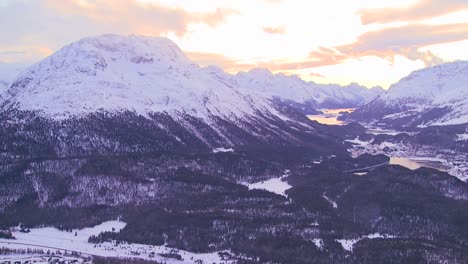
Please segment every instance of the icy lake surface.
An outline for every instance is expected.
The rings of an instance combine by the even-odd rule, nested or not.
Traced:
[[[338,118],[340,113],[342,112],[346,112],[350,113],[354,111],[356,109],[354,108],[341,108],[339,109],[323,109],[319,110],[324,114],[312,115],[308,115],[307,117],[311,120],[316,121],[322,124],[331,125],[344,125],[345,123],[346,122],[336,119]]]
[[[278,178],[274,178],[254,183],[240,183],[248,187],[250,190],[255,189],[259,189],[264,190],[281,195],[286,197],[286,191],[293,187],[287,183],[284,179],[289,176],[290,171],[286,170],[282,176]]]
[[[414,170],[423,167],[438,169],[443,171],[442,165],[442,161],[438,160],[439,159],[423,158],[409,158],[395,157],[391,157],[389,163],[390,164],[403,166],[409,169]]]

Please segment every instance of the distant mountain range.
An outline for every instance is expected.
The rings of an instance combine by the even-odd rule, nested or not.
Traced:
[[[217,79],[231,86],[246,88],[250,92],[254,92],[261,95],[262,97],[272,99],[293,106],[305,114],[311,114],[322,108],[352,108],[364,105],[385,91],[380,87],[376,87],[369,89],[356,83],[353,83],[347,86],[342,86],[335,84],[319,84],[312,82],[307,82],[295,75],[288,76],[283,74],[273,74],[269,70],[261,68],[255,68],[247,72],[243,72],[233,75],[224,72],[221,68],[214,66],[205,67],[205,71]]]
[[[104,35],[97,37],[83,39],[65,47],[21,73],[2,95],[1,121],[12,125],[4,128],[10,131],[4,133],[13,136],[11,131],[15,131],[14,139],[24,142],[31,140],[38,141],[37,150],[52,156],[73,155],[88,153],[120,153],[168,150],[182,150],[210,151],[217,148],[223,148],[264,145],[283,145],[309,147],[316,150],[318,154],[330,153],[334,149],[345,149],[340,141],[317,130],[307,118],[288,106],[271,100],[240,86],[233,86],[190,61],[175,43],[166,38],[131,36]],[[319,142],[330,142],[327,147]],[[0,140],[12,140],[5,136]],[[21,155],[37,155],[27,152]]]
[[[359,108],[347,119],[377,126],[396,127],[424,127],[436,125],[456,125],[468,122],[468,90],[466,86],[468,73],[468,62],[454,62],[413,72],[386,91],[379,87],[369,89],[355,83],[345,86],[307,82],[294,75],[274,74],[266,69],[258,68],[236,74],[230,74],[215,66],[202,68],[190,61],[172,41],[164,38],[123,37],[112,35],[106,35],[98,37],[84,39],[66,47],[39,63],[25,70],[25,65],[0,63],[0,101],[5,109],[31,110],[56,119],[81,116],[91,113],[128,111],[144,115],[151,113],[166,113],[173,117],[185,114],[206,120],[219,117],[225,120],[241,119],[246,116],[256,116],[260,113],[284,119],[288,118],[278,111],[278,105],[285,105],[305,114],[313,114],[324,108]],[[32,96],[40,92],[41,96]]]
[[[468,61],[458,61],[416,71],[393,85],[385,92],[369,103],[361,107],[349,116],[350,120],[381,126],[396,127],[422,127],[446,125],[456,125],[468,123]]]
[[[223,93],[238,93],[243,90],[245,95],[258,95],[254,101],[271,100],[292,106],[306,114],[311,114],[322,108],[354,108],[365,104],[385,91],[379,87],[369,89],[356,83],[345,86],[334,84],[320,84],[305,81],[294,75],[274,74],[266,69],[257,68],[233,75],[227,73],[217,66],[202,68],[187,59],[181,50],[167,38],[153,38],[152,42],[167,42],[163,47],[155,46],[151,47],[159,52],[148,52],[149,46],[145,44],[132,47],[135,43],[136,36],[122,47],[111,47],[101,46],[102,50],[98,50],[85,46],[92,41],[96,42],[112,36],[107,35],[96,38],[82,40],[64,48],[52,56],[28,69],[24,64],[0,64],[0,94],[15,82],[20,82],[34,77],[35,82],[27,85],[29,90],[32,85],[41,86],[43,96],[53,96],[57,100],[69,100],[74,97],[75,102],[67,106],[75,110],[45,104],[32,99],[23,100],[19,105],[39,109],[57,117],[64,113],[51,113],[52,109],[59,112],[65,109],[71,116],[81,112],[92,112],[98,108],[114,110],[127,107],[138,112],[165,111],[170,108],[186,110],[190,107],[201,115],[200,109],[196,109],[202,100],[199,94],[191,98],[194,105],[189,106],[178,96],[180,91],[171,86],[181,87],[188,85],[196,86],[194,79],[207,91],[216,92],[218,97],[223,97]],[[227,96],[220,106],[226,109],[217,109],[224,112],[231,107],[237,108],[243,106],[233,102],[236,96]],[[58,90],[57,86],[64,85],[84,91],[79,85],[85,85],[90,93],[74,94],[71,88],[60,90],[60,96],[54,95]],[[98,103],[108,102],[107,106],[96,103],[93,99],[98,100],[95,93],[103,93],[108,92],[110,97]],[[167,61],[150,61],[152,55],[161,55],[165,52],[172,57]],[[26,91],[14,91],[14,86],[4,100],[11,99],[13,95],[29,97]],[[140,89],[149,83],[158,84],[163,88],[156,92],[149,89]],[[137,71],[117,76],[117,71],[136,66]],[[171,76],[162,76],[165,70],[170,70]],[[165,102],[166,108],[157,102],[161,100]],[[74,66],[66,73],[64,72],[68,66]],[[109,59],[116,63],[107,65]],[[129,53],[117,55],[119,51]],[[92,88],[97,86],[101,86],[98,90]],[[16,76],[23,70],[22,76]],[[205,84],[206,79],[211,83]],[[61,75],[55,71],[62,71]],[[82,104],[80,107],[74,103]],[[128,100],[123,104],[123,99]],[[76,71],[79,75],[75,76]]]

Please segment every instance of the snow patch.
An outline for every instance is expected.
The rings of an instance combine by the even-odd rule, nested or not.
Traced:
[[[286,170],[284,175],[278,178],[274,178],[267,180],[254,183],[251,184],[247,183],[240,183],[244,185],[245,185],[250,189],[248,190],[257,189],[264,190],[281,195],[287,197],[286,192],[288,190],[293,187],[283,180],[285,179],[284,178],[288,177],[290,172],[289,170]]]
[[[345,140],[345,142],[348,142],[356,145],[363,146],[364,146],[370,143],[371,142],[360,140],[359,137],[354,138],[356,139],[349,140]]]
[[[341,244],[344,249],[348,251],[352,251],[354,244],[358,242],[360,240],[358,239],[337,239],[336,241]]]
[[[395,236],[386,234],[382,235],[378,233],[374,233],[372,234],[366,235],[359,238],[353,239],[336,239],[336,241],[342,245],[343,249],[344,249],[347,251],[352,251],[356,243],[364,239],[373,239],[382,238],[387,239],[396,238]]]
[[[463,133],[465,134],[457,134],[457,141],[468,141],[468,133]]]
[[[226,148],[220,147],[222,148],[216,148],[211,151],[214,153],[219,153],[234,152],[234,149],[230,148]]]
[[[318,238],[314,239],[312,241],[317,247],[317,248],[321,250],[322,248],[323,250],[324,243],[322,239]]]
[[[333,207],[334,208],[338,208],[338,207],[337,203],[328,197],[324,194],[321,196],[330,203]]]

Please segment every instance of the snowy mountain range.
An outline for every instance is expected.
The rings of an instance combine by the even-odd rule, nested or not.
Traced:
[[[365,104],[384,91],[379,86],[369,89],[354,83],[344,87],[334,84],[318,84],[305,81],[294,75],[274,74],[266,69],[257,68],[233,75],[227,73],[217,66],[201,68],[187,59],[181,50],[168,39],[151,40],[147,39],[145,44],[137,43],[142,37],[132,36],[132,43],[125,43],[122,39],[116,40],[117,36],[108,35],[99,37],[100,40],[85,39],[64,48],[49,58],[33,66],[21,75],[16,77],[27,66],[10,63],[0,63],[0,94],[10,86],[12,81],[22,82],[28,78],[28,88],[15,92],[13,88],[8,95],[4,95],[3,101],[16,96],[16,104],[25,109],[38,110],[58,118],[88,113],[98,110],[118,110],[123,101],[133,100],[127,107],[131,110],[140,113],[177,110],[191,111],[198,116],[206,116],[207,111],[196,108],[213,93],[212,87],[216,87],[216,99],[211,96],[212,100],[221,100],[219,105],[225,109],[208,109],[213,112],[230,113],[227,109],[236,108],[236,115],[242,115],[250,107],[239,103],[239,96],[255,97],[256,102],[273,99],[283,103],[287,103],[306,114],[316,113],[319,108],[356,107]],[[185,87],[190,86],[199,88],[189,90],[191,106],[179,96],[179,90],[167,88],[172,86]],[[27,90],[40,84],[42,97],[29,98]],[[173,57],[166,61],[153,61],[157,57],[166,52],[172,53]],[[157,83],[161,86],[156,94],[147,87],[147,83]],[[128,67],[137,69],[137,71],[119,75],[117,73],[126,72]],[[55,105],[48,105],[50,96],[54,98]],[[65,89],[49,88],[65,85],[69,88]],[[163,76],[164,70],[170,70],[170,76]],[[75,98],[74,102],[66,102],[68,98]],[[159,50],[155,54],[147,49]],[[161,96],[161,91],[169,93]],[[74,89],[81,90],[75,94]],[[103,44],[104,38],[109,39]],[[69,69],[70,64],[75,67]],[[105,49],[96,49],[97,46]],[[92,89],[97,86],[101,88]]]
[[[361,106],[375,98],[385,91],[380,87],[376,87],[369,89],[354,83],[344,87],[336,84],[319,84],[312,82],[307,82],[295,75],[288,76],[282,73],[276,74],[271,73],[269,70],[261,68],[255,68],[247,72],[243,72],[233,75],[227,73],[218,67],[214,66],[209,66],[204,69],[217,79],[231,86],[238,86],[259,94],[263,97],[280,101],[294,106],[305,114],[313,114],[317,109],[324,108],[349,108]]]
[[[390,87],[388,91],[366,105],[360,108],[349,116],[351,120],[396,127],[423,127],[441,125],[455,125],[468,123],[468,61],[458,61],[416,71],[409,75]]]
[[[66,46],[23,72],[2,95],[1,118],[27,137],[34,133],[34,140],[45,137],[56,155],[96,152],[104,153],[185,149],[208,150],[238,146],[252,146],[264,143],[303,146],[304,142],[313,142],[312,137],[331,142],[342,148],[341,142],[317,131],[305,116],[301,115],[293,108],[275,103],[261,95],[224,82],[189,60],[176,44],[166,38],[134,36],[103,35],[98,37],[86,38]],[[313,148],[319,151],[326,150],[322,147],[314,144]],[[28,123],[30,127],[19,124]]]
[[[227,118],[238,118],[248,115],[254,115],[258,112],[270,112],[278,116],[282,116],[264,100],[260,97],[250,96],[231,88],[212,78],[191,62],[173,42],[165,38],[152,38],[135,36],[125,37],[113,35],[105,35],[95,38],[87,38],[67,46],[30,68],[15,80],[5,96],[6,108],[15,107],[21,110],[37,111],[49,117],[57,119],[73,116],[81,116],[99,111],[132,111],[142,115],[158,112],[166,112],[172,115],[187,114],[207,120],[212,116]]]

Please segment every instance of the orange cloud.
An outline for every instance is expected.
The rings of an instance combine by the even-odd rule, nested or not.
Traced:
[[[255,66],[260,67],[267,68],[273,71],[285,71],[298,70],[338,64],[348,58],[348,56],[339,52],[338,50],[324,47],[320,47],[318,50],[312,51],[306,59],[299,61],[273,61],[260,63]]]
[[[224,21],[226,17],[236,13],[234,10],[218,9],[214,12],[198,13],[188,12],[180,8],[169,7],[154,3],[150,3],[144,4],[136,1],[114,0],[97,0],[93,1],[81,0],[68,1],[58,0],[47,0],[47,5],[58,11],[61,15],[71,15],[90,20],[101,27],[117,29],[126,33],[147,34],[159,35],[164,33],[173,32],[179,35],[185,34],[189,24],[200,23],[206,24],[213,27]]]
[[[374,23],[388,23],[398,21],[416,21],[429,18],[443,15],[462,10],[468,9],[468,2],[465,0],[422,0],[417,3],[409,7],[401,8],[392,8],[370,9],[360,10],[361,20],[364,25]]]
[[[236,72],[248,70],[256,66],[254,65],[241,63],[241,62],[232,58],[227,57],[223,55],[214,53],[198,52],[186,52],[187,57],[195,62],[201,66],[206,66],[215,65],[220,67],[229,72]]]
[[[278,34],[283,35],[287,32],[286,31],[283,27],[263,27],[263,31],[266,33],[273,34]]]
[[[429,51],[419,51],[421,47],[437,44],[453,42],[468,39],[468,23],[460,24],[434,25],[410,25],[399,27],[387,28],[377,31],[367,32],[358,37],[357,41],[352,43],[332,48],[321,47],[311,52],[307,58],[299,61],[273,61],[256,63],[255,65],[242,65],[243,68],[254,67],[268,68],[272,71],[292,71],[340,64],[350,59],[358,58],[368,56],[376,56],[393,62],[396,55],[400,55],[414,61],[419,60],[423,61],[426,66],[433,66],[438,64],[445,63],[443,59],[434,54]]]
[[[22,60],[25,61],[36,61],[53,53],[52,49],[45,47],[30,46],[12,47],[4,47],[0,46],[0,62],[13,62]]]
[[[431,25],[411,25],[399,27],[387,28],[379,31],[367,32],[360,36],[356,42],[338,47],[336,49],[350,57],[359,57],[369,55],[377,56],[391,60],[396,55],[402,55],[412,60],[422,60],[429,66],[442,63],[444,61],[435,55],[429,52],[419,52],[418,49],[426,46],[459,41],[468,39],[468,23],[461,23],[459,24]]]

